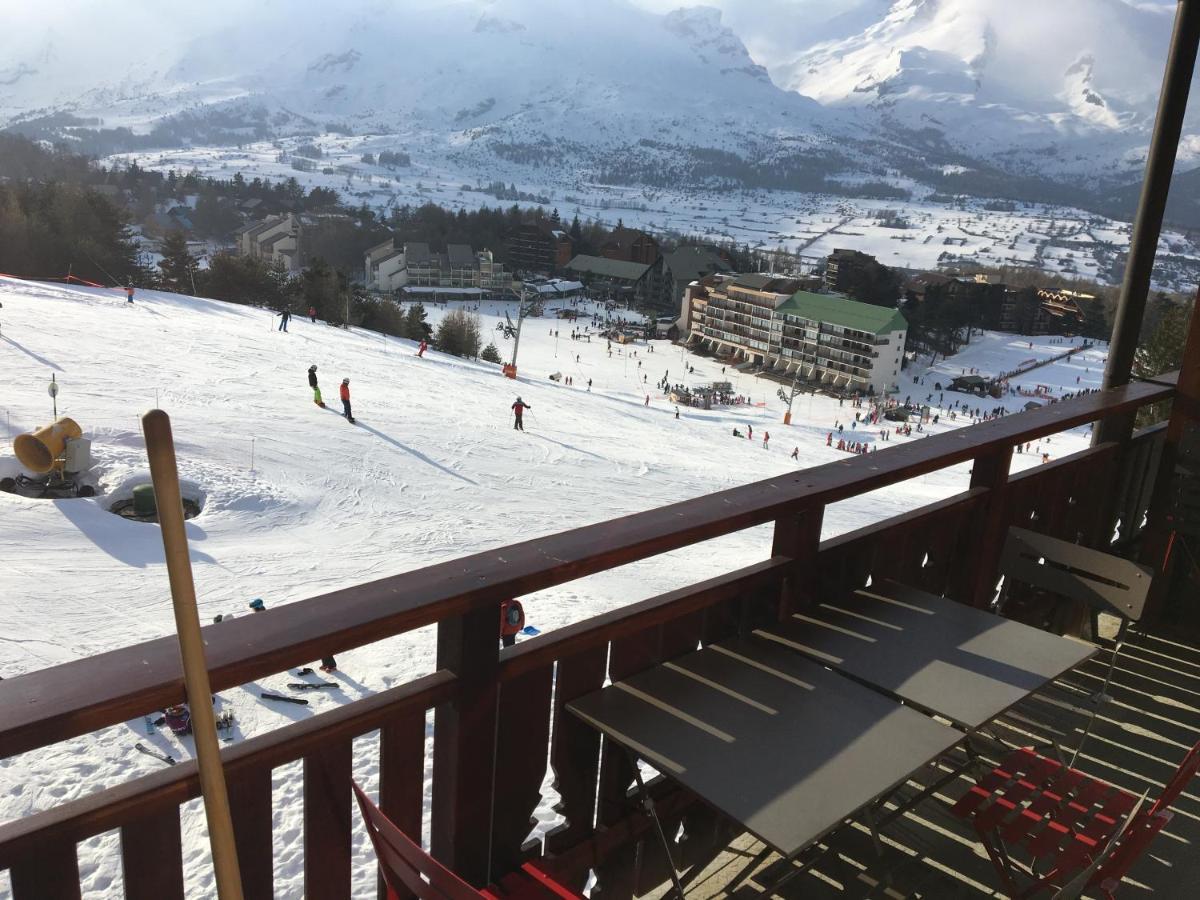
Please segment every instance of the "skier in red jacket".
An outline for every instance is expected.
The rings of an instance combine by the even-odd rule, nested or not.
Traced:
[[[515,415],[514,424],[514,430],[523,430],[523,413],[525,409],[532,409],[529,405],[524,403],[519,396],[511,407]]]
[[[352,415],[350,398],[349,383],[349,378],[344,378],[340,386],[339,394],[343,405],[345,418],[351,423],[356,422]]]
[[[423,358],[423,355],[427,348],[427,342],[424,340],[422,340],[419,345],[418,350],[416,356]]]

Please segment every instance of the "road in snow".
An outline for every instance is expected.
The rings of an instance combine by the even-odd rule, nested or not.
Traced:
[[[132,307],[115,291],[0,280],[0,409],[7,432],[0,455],[0,476],[16,472],[9,437],[50,420],[49,374],[60,382],[59,413],[74,417],[93,441],[99,497],[55,502],[0,495],[0,677],[5,678],[172,632],[172,615],[158,529],[112,516],[106,507],[149,476],[138,416],[157,403],[172,415],[181,476],[196,485],[205,509],[188,524],[202,622],[222,612],[244,615],[253,596],[274,606],[485,549],[692,497],[796,469],[789,453],[798,445],[802,467],[845,458],[824,439],[839,419],[849,435],[853,411],[828,397],[798,397],[793,427],[784,427],[775,383],[729,372],[738,390],[763,407],[676,411],[653,387],[660,377],[696,383],[720,378],[720,366],[661,341],[607,354],[604,340],[570,341],[570,321],[528,319],[521,340],[519,383],[501,378],[497,366],[430,353],[418,360],[413,343],[293,319],[286,335],[266,310],[143,290]],[[0,763],[0,821],[10,820],[153,770],[161,764],[130,749],[139,738],[183,758],[192,747],[163,733],[147,739],[140,719]],[[545,631],[768,556],[771,528],[761,527],[525,597],[528,621]],[[339,655],[341,691],[312,692],[310,708],[270,706],[256,696],[260,688],[286,693],[287,673],[221,694],[218,705],[235,710],[238,737],[258,733],[426,673],[433,668],[433,633],[428,629]],[[961,465],[830,507],[824,535],[841,533],[962,490],[968,467]],[[298,765],[275,771],[276,881],[279,898],[302,895]],[[937,369],[1012,369],[1023,359],[1064,349],[1049,342],[989,334]],[[121,874],[115,833],[81,844],[80,869],[87,897],[120,895]],[[213,893],[202,813],[194,802],[183,811],[185,869],[190,897]],[[1062,391],[1099,386],[1104,351],[1091,348],[1067,363],[1035,370],[1026,380]],[[356,830],[355,894],[372,895],[375,881],[365,833]],[[378,743],[373,736],[356,742],[355,775],[373,790]],[[333,412],[341,378],[350,377],[357,427]],[[1086,446],[1086,431],[1054,437],[1046,447],[1056,456]],[[330,410],[317,409],[306,384],[306,369],[315,362]],[[524,435],[513,431],[509,408],[518,392],[531,406]],[[485,343],[495,335],[505,307],[483,303]],[[901,393],[923,398],[941,372],[919,387],[906,376]],[[755,441],[733,439],[733,427],[754,426]],[[546,379],[555,370],[575,378],[573,388]],[[1036,464],[1036,454],[1015,457],[1015,468]],[[553,818],[547,801],[538,812],[544,822]],[[7,876],[0,873],[0,897],[8,896]]]

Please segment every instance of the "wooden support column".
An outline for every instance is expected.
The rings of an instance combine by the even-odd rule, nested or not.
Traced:
[[[459,617],[444,620],[438,624],[437,666],[458,676],[456,699],[437,707],[435,712],[431,842],[431,854],[466,881],[480,888],[490,883],[489,871],[498,693],[499,605],[488,603]]]
[[[1155,574],[1143,619],[1152,623],[1161,612],[1172,580],[1176,533],[1182,523],[1177,520],[1181,511],[1180,492],[1186,488],[1175,472],[1180,456],[1181,443],[1186,442],[1194,447],[1200,437],[1200,355],[1200,290],[1193,307],[1174,399],[1147,514],[1147,526],[1141,548],[1140,561],[1154,568]],[[1190,466],[1194,469],[1196,460],[1192,458]]]
[[[959,576],[955,581],[956,587],[952,597],[977,608],[986,607],[991,601],[997,578],[999,560],[1007,529],[1006,491],[1013,450],[1012,446],[1007,446],[975,459],[972,470],[970,488],[986,488],[987,493],[979,507],[973,515],[965,533],[965,542],[960,549]]]
[[[775,522],[772,550],[772,557],[785,556],[793,560],[780,591],[778,617],[781,622],[795,611],[814,602],[815,598],[813,590],[818,582],[816,568],[823,521],[824,506],[818,506],[782,516]]]
[[[14,900],[80,900],[81,890],[75,842],[58,840],[42,844],[39,849],[10,870],[10,881]]]

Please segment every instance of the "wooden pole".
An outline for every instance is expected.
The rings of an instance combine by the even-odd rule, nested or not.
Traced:
[[[200,783],[205,808],[219,900],[242,900],[243,895],[229,805],[215,725],[209,680],[196,604],[195,591],[189,557],[173,438],[168,414],[156,409],[144,414],[142,421],[166,560],[195,743]]]

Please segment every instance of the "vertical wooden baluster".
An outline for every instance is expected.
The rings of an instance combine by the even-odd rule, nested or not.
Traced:
[[[783,516],[776,520],[772,546],[772,556],[784,556],[792,559],[780,593],[778,618],[782,620],[801,607],[812,604],[815,599],[812,591],[822,528],[824,507],[819,506]]]
[[[304,879],[306,900],[349,900],[351,885],[351,813],[352,743],[348,737],[304,756]]]
[[[420,843],[422,835],[423,790],[426,728],[425,713],[405,714],[380,728],[380,770],[379,807],[388,818],[415,841]],[[378,895],[380,899],[411,900],[411,892],[398,896],[389,892],[381,874],[378,879]]]
[[[80,900],[81,891],[75,842],[60,840],[43,844],[33,853],[10,869],[10,880],[13,900]]]
[[[126,824],[121,829],[122,868],[125,886],[125,900],[169,900],[184,897],[181,837],[179,807],[173,807],[162,813],[142,818]]]
[[[961,560],[962,569],[954,597],[977,608],[984,608],[990,603],[997,579],[999,559],[1007,527],[1006,508],[1006,491],[1013,447],[1007,446],[976,459],[973,465],[970,488],[987,488],[987,493],[977,508],[968,531],[970,554]]]
[[[505,874],[518,869],[522,862],[522,846],[536,821],[532,815],[542,798],[541,788],[546,772],[551,710],[552,665],[545,665],[500,685],[492,834],[492,881],[496,882]]]
[[[554,694],[554,721],[551,752],[551,763],[554,774],[554,787],[561,797],[555,810],[566,818],[566,822],[547,834],[546,845],[549,852],[562,851],[582,841],[592,833],[599,765],[600,735],[595,729],[567,711],[564,704],[600,689],[604,681],[608,654],[607,644],[602,644],[562,658],[557,663]]]
[[[273,897],[273,861],[272,770],[267,767],[245,773],[228,776],[227,781],[232,819],[244,894],[247,898]]]
[[[635,808],[627,796],[634,777],[627,753],[606,739],[602,752],[598,796],[597,823],[601,826],[612,824],[633,812]],[[610,644],[609,677],[614,683],[658,663],[660,654],[660,627],[654,626],[628,636],[616,639]],[[604,900],[623,900],[633,896],[636,888],[636,870],[644,842],[652,837],[644,835],[640,841],[627,844],[612,854],[596,871],[600,892]]]
[[[437,667],[454,672],[458,679],[456,699],[435,710],[434,757],[431,832],[431,851],[435,857],[469,883],[481,888],[489,881],[491,803],[493,792],[498,685],[497,680],[500,617],[498,604],[489,604],[438,624]]]

